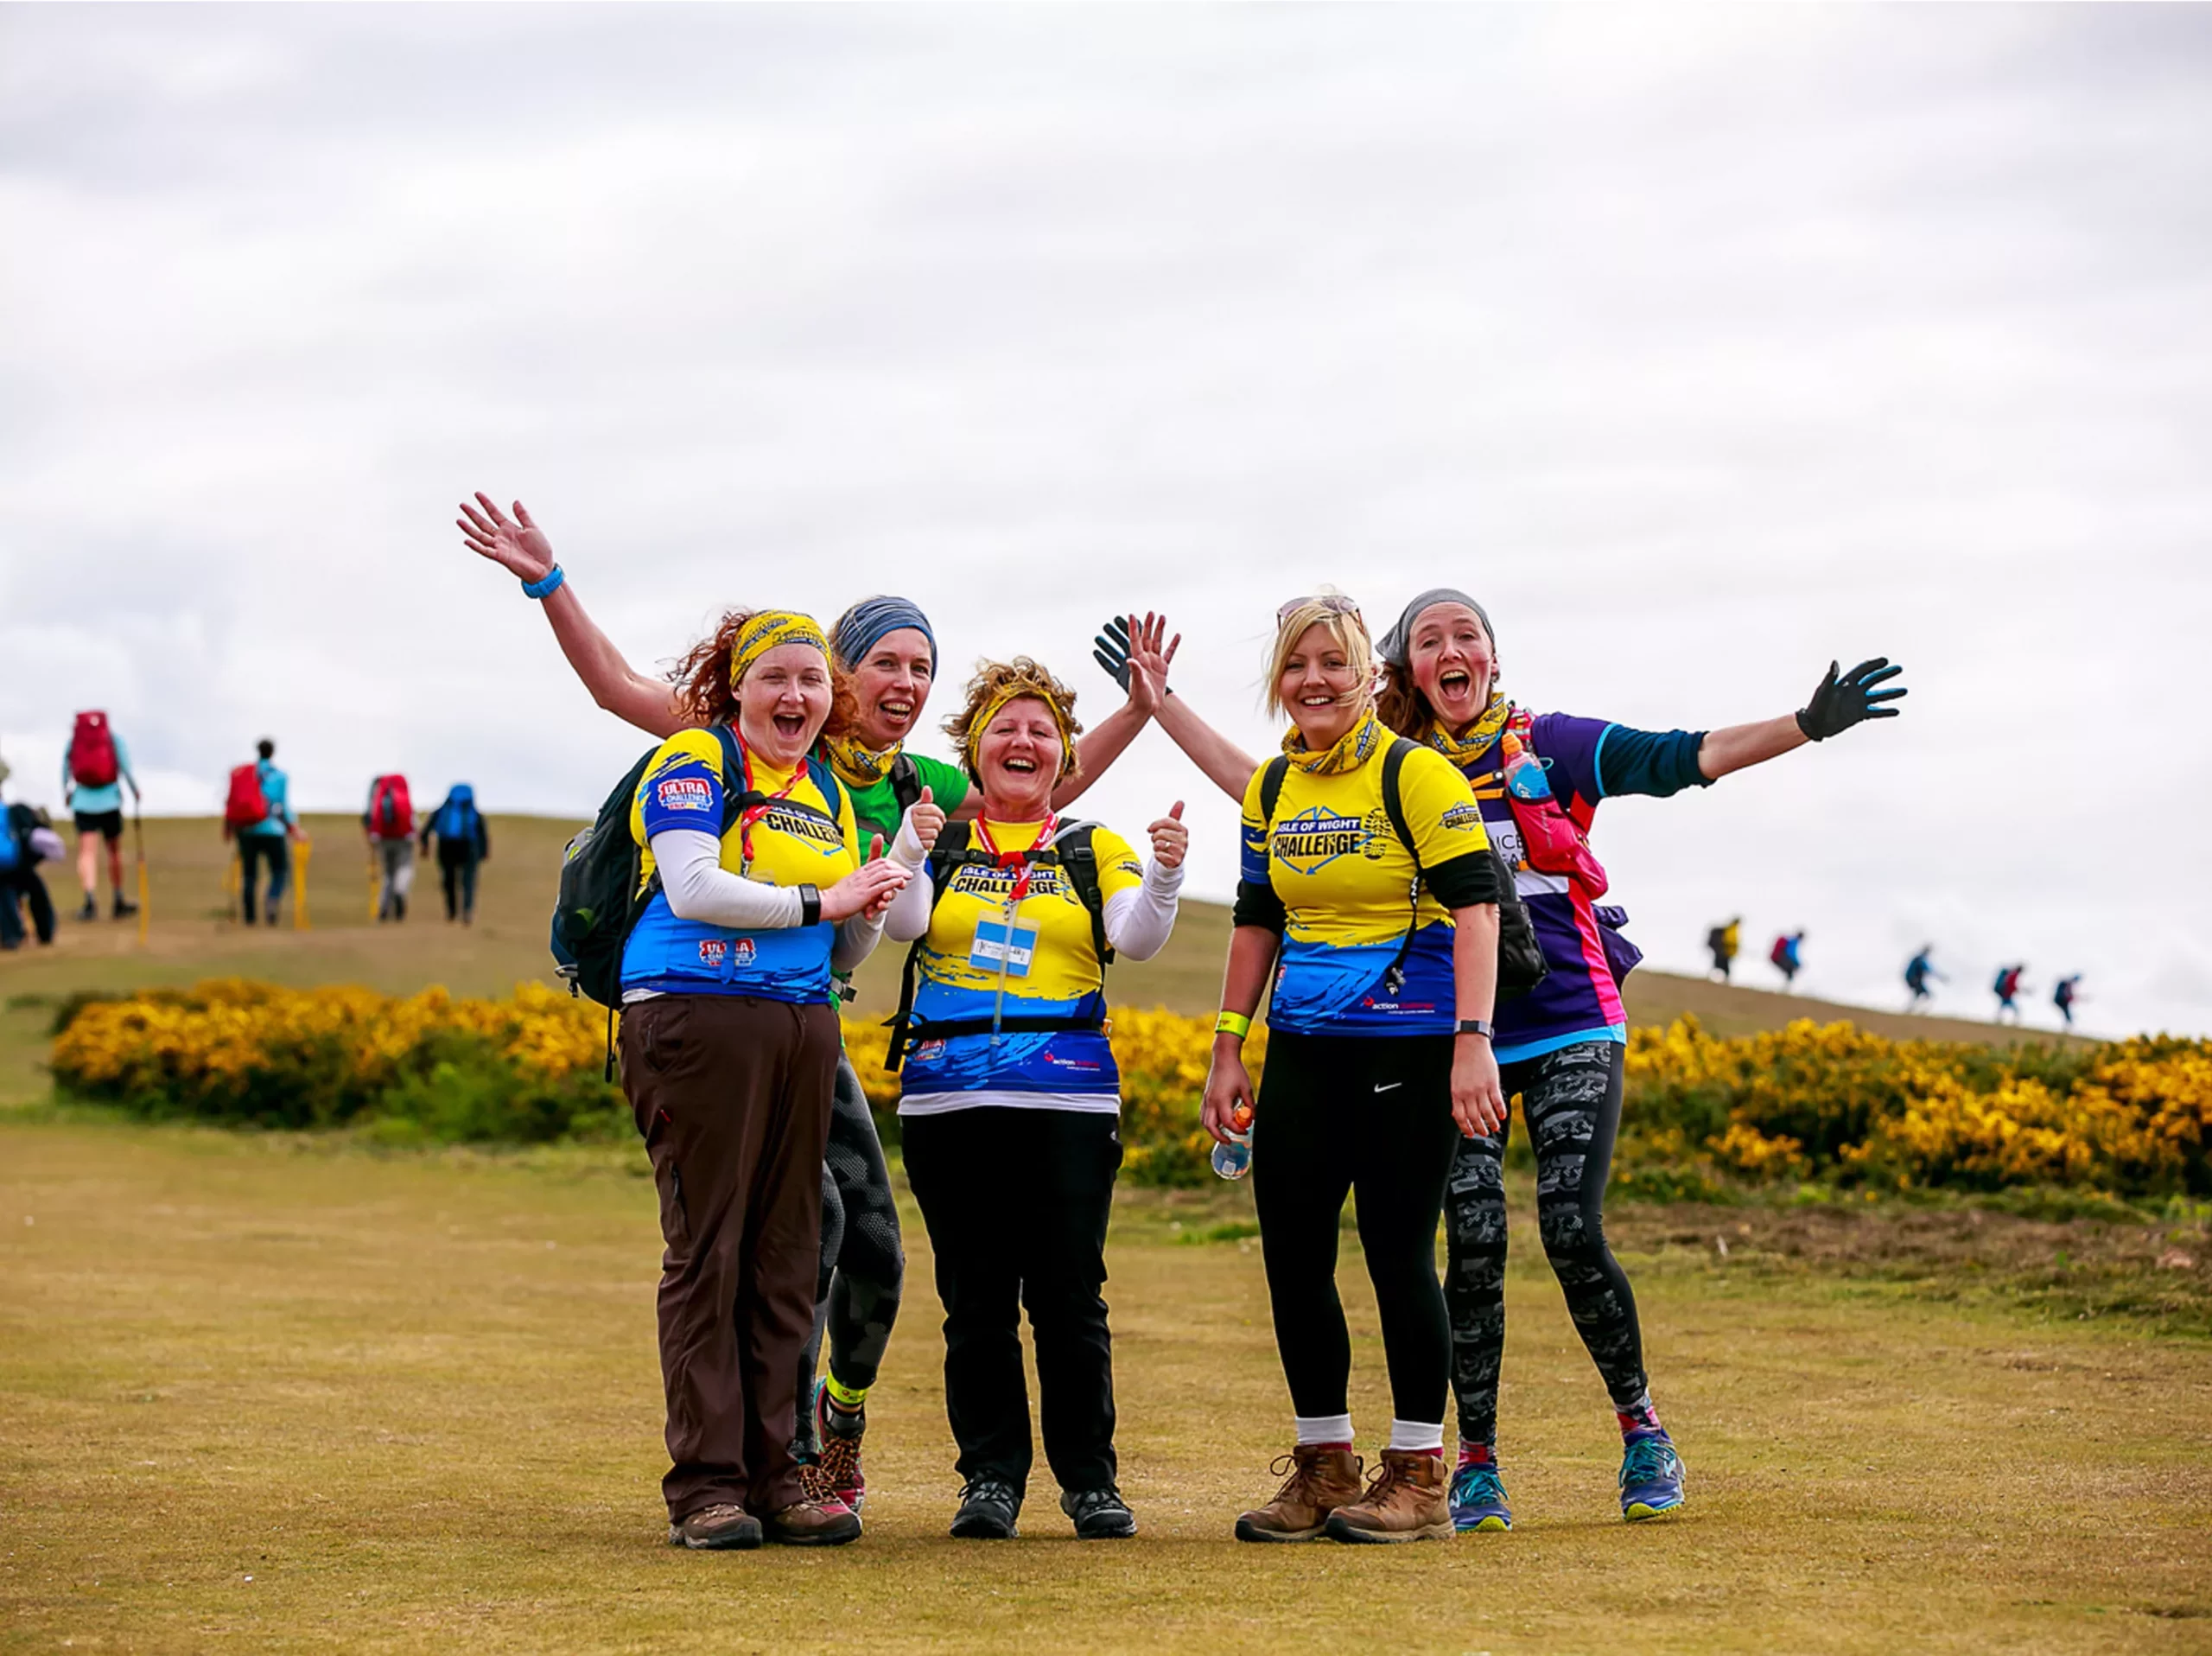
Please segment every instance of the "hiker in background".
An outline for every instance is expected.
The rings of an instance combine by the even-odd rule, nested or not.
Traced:
[[[404,921],[414,869],[416,823],[405,776],[394,773],[373,779],[361,820],[374,867],[381,883],[378,920]]]
[[[269,880],[262,910],[269,925],[277,925],[282,901],[289,882],[289,844],[307,839],[289,802],[289,778],[273,764],[274,742],[265,737],[257,743],[257,761],[234,767],[230,777],[223,831],[226,839],[236,838],[240,859],[243,918],[249,926],[257,922],[257,889],[261,863],[269,865]]]
[[[28,903],[32,927],[41,946],[50,945],[55,933],[55,914],[43,878],[35,871],[39,862],[60,860],[66,849],[43,811],[20,802],[7,806],[0,818],[0,951],[18,948],[27,934],[21,910]]]
[[[2022,1020],[2022,1014],[2016,999],[2024,989],[2024,962],[2013,965],[2000,966],[1993,983],[1993,991],[1999,1000],[1995,1021],[2002,1022],[2008,1011],[2016,1023]]]
[[[1707,935],[1707,946],[1712,956],[1712,971],[1723,984],[1731,981],[1732,963],[1739,952],[1741,917],[1738,916],[1722,926],[1713,927]]]
[[[1795,977],[1802,968],[1802,945],[1806,934],[1802,929],[1794,934],[1781,934],[1776,938],[1770,952],[1770,962],[1783,973],[1785,981],[1784,994],[1793,991]]]
[[[105,843],[114,919],[123,919],[137,914],[137,905],[124,896],[121,843],[124,829],[122,785],[128,781],[135,806],[141,794],[130,765],[127,748],[101,710],[78,713],[64,759],[62,776],[65,804],[73,812],[79,837],[76,866],[84,896],[77,918],[86,922],[98,919],[97,889],[100,841]]]
[[[427,855],[434,835],[437,840],[437,858],[448,920],[472,924],[478,864],[489,856],[488,825],[474,801],[473,787],[456,783],[423,825],[420,837],[421,848]]]
[[[1911,995],[1906,1010],[1909,1013],[1921,1010],[1924,1003],[1933,999],[1929,984],[1948,981],[1932,965],[1932,944],[1924,944],[1905,968],[1904,981]]]
[[[2052,998],[2054,1005],[2060,1010],[2066,1026],[2070,1029],[2074,1024],[2073,1007],[2082,999],[2077,988],[2082,975],[2076,973],[2061,978],[2055,986]]]

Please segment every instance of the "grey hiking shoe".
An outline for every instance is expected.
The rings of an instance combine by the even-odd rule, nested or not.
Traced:
[[[1109,1485],[1101,1488],[1064,1492],[1060,1499],[1061,1509],[1072,1519],[1078,1539],[1128,1538],[1137,1534],[1136,1519],[1115,1486]]]
[[[1023,1497],[1020,1492],[1002,1480],[987,1477],[971,1481],[962,1491],[961,1504],[949,1532],[954,1538],[1011,1539],[1017,1534],[1016,1521]]]

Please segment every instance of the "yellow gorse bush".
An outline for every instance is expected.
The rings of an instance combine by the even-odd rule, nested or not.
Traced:
[[[1844,1023],[1794,1022],[1780,1031],[1722,1040],[1689,1021],[1633,1032],[1625,1057],[1627,1103],[1618,1162],[1637,1180],[1716,1173],[1746,1180],[1827,1178],[1897,1185],[2068,1184],[2134,1194],[2212,1192],[2212,1042],[2159,1036],[2077,1049],[1888,1040]],[[188,991],[155,991],[78,1009],[55,1040],[52,1067],[65,1090],[139,1111],[268,1125],[317,1126],[363,1118],[410,1121],[434,1137],[540,1138],[626,1131],[627,1109],[603,1077],[605,1012],[541,984],[499,1000],[455,998],[439,988],[400,999],[347,987],[296,990],[239,980],[215,980]],[[1191,1183],[1205,1179],[1209,1141],[1198,1121],[1212,1042],[1211,1019],[1128,1008],[1113,1013],[1110,1036],[1122,1072],[1126,1172],[1144,1183]],[[844,1040],[868,1100],[894,1138],[898,1080],[883,1071],[888,1033],[876,1018],[847,1018]],[[1265,1028],[1255,1028],[1245,1050],[1256,1076],[1266,1051]]]

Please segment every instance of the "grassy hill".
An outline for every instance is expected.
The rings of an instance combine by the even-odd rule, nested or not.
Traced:
[[[218,975],[251,976],[296,985],[350,981],[401,994],[438,982],[461,994],[503,995],[519,980],[551,978],[545,939],[560,850],[580,823],[517,815],[492,818],[493,856],[481,868],[476,923],[465,928],[445,921],[435,864],[420,859],[410,920],[400,927],[373,922],[365,850],[353,818],[310,815],[305,821],[313,843],[305,871],[307,929],[296,929],[289,910],[280,927],[246,928],[230,917],[225,890],[229,854],[214,818],[155,818],[143,825],[152,918],[142,948],[135,924],[68,919],[80,898],[72,863],[43,870],[63,920],[56,944],[0,957],[0,1101],[38,1091],[48,1003],[78,990],[181,984]],[[2012,1042],[2018,1033],[1985,1023],[1881,1012],[1645,971],[1630,978],[1625,995],[1633,1022],[1660,1024],[1690,1011],[1717,1034],[1741,1034],[1778,1027],[1794,1017],[1845,1018],[1882,1034]],[[1216,1006],[1229,917],[1221,906],[1191,902],[1169,946],[1151,962],[1118,964],[1110,985],[1116,1001],[1204,1014]],[[886,948],[859,974],[857,1010],[887,1013],[896,1002],[901,952]]]

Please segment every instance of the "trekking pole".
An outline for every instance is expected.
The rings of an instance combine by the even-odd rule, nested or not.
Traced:
[[[149,900],[148,871],[143,838],[143,804],[134,798],[133,825],[137,865],[137,883],[138,910],[137,944],[142,948],[147,946],[149,924]]]
[[[225,920],[234,927],[238,921],[238,895],[240,885],[240,869],[239,857],[226,850],[224,877]]]
[[[295,930],[303,932],[311,929],[308,907],[307,874],[311,850],[311,843],[302,838],[297,844],[297,876],[295,889]]]

